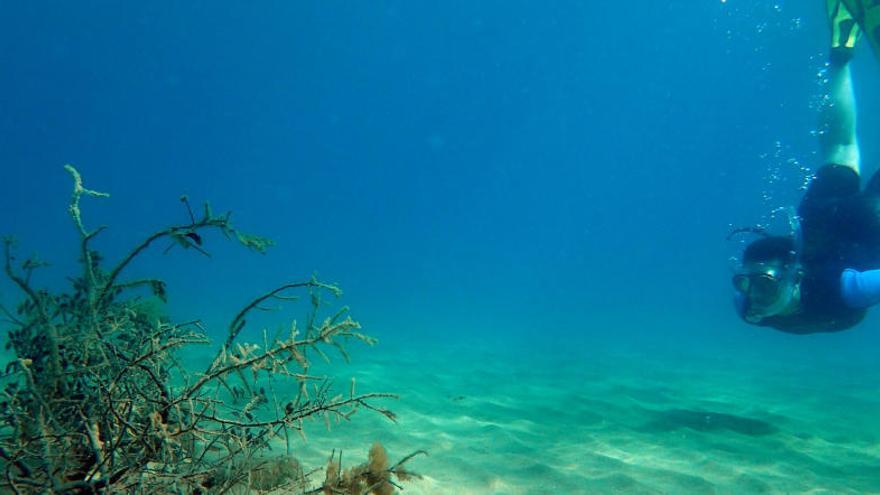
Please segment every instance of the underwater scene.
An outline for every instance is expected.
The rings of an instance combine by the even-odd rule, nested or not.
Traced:
[[[880,494],[880,310],[880,191],[880,40],[880,4],[875,0],[471,1],[51,1],[3,2],[0,20],[0,228],[3,252],[0,292],[0,494],[574,494]]]

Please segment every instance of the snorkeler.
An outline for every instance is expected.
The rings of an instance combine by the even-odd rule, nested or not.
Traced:
[[[797,334],[840,331],[853,327],[865,317],[868,307],[880,302],[880,174],[874,174],[864,190],[860,190],[860,154],[856,136],[856,107],[849,64],[857,42],[863,33],[869,38],[876,56],[880,61],[880,0],[825,0],[832,33],[830,57],[828,66],[829,100],[820,113],[820,148],[824,165],[817,171],[798,207],[793,232],[784,236],[771,235],[757,231],[763,237],[748,245],[743,253],[741,266],[733,278],[737,311],[746,322]]]

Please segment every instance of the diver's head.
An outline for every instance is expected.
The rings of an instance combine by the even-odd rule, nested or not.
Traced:
[[[764,318],[789,313],[800,299],[800,282],[802,277],[795,246],[795,240],[789,236],[769,236],[757,240],[748,245],[744,252],[742,264],[732,280],[736,293],[737,308],[744,319],[751,323],[758,323]]]

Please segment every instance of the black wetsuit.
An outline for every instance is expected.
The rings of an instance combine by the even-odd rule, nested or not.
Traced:
[[[804,274],[801,284],[799,309],[790,314],[765,318],[757,324],[764,326],[770,326],[785,332],[800,334],[841,331],[852,327],[864,319],[867,309],[849,307],[843,300],[840,281],[842,272],[848,268],[862,271],[880,268],[880,177],[875,173],[864,190],[860,192],[860,178],[851,168],[838,165],[826,165],[819,169],[798,208],[803,238],[803,244],[799,258]]]

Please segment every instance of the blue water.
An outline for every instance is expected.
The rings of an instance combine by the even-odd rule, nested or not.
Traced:
[[[252,254],[214,234],[205,239],[211,258],[159,246],[133,267],[132,276],[150,274],[168,280],[172,313],[180,318],[202,317],[219,336],[227,319],[252,296],[280,283],[312,276],[340,284],[356,317],[381,341],[429,351],[439,346],[495,345],[509,350],[571,346],[685,350],[737,360],[740,352],[756,358],[874,362],[879,341],[876,315],[844,334],[798,338],[744,325],[732,311],[728,261],[742,246],[724,240],[731,227],[767,221],[771,211],[799,199],[799,166],[817,168],[816,107],[828,37],[822,2],[697,1],[607,2],[462,1],[439,2],[4,2],[0,26],[0,231],[18,236],[21,255],[36,252],[53,265],[35,277],[44,286],[59,287],[75,268],[77,235],[65,213],[71,182],[61,165],[76,164],[90,188],[111,193],[112,198],[83,200],[87,226],[110,225],[95,243],[110,259],[123,255],[134,242],[165,225],[189,220],[178,196],[230,211],[239,228],[271,237],[278,243],[267,255]],[[878,170],[880,149],[880,65],[862,45],[853,64],[865,174]],[[20,295],[6,282],[0,285],[0,302],[11,306]]]

